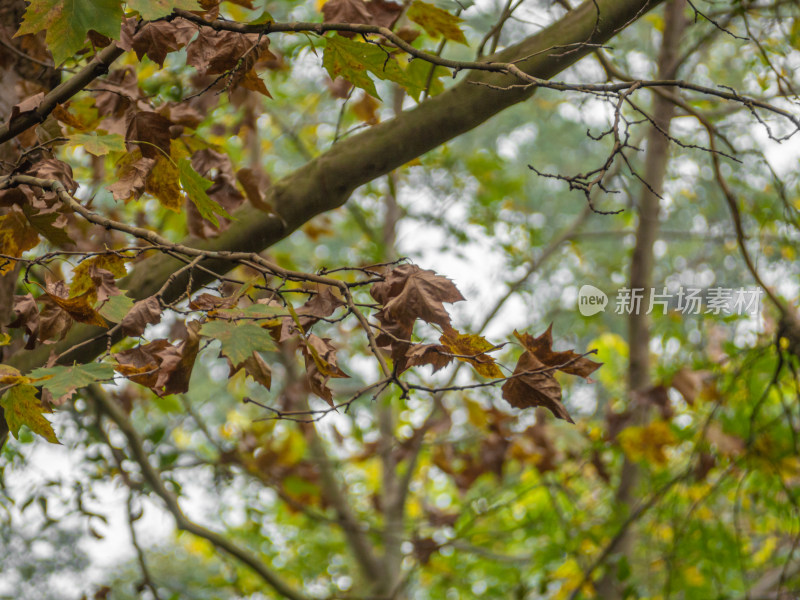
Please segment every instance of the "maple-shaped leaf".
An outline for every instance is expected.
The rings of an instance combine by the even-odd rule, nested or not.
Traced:
[[[39,242],[39,233],[29,222],[23,213],[18,210],[12,210],[7,214],[0,217],[0,254],[17,258],[21,257],[23,252],[37,246]],[[0,275],[4,275],[12,271],[16,262],[9,258],[0,258]]]
[[[114,323],[120,323],[128,313],[134,305],[134,300],[123,294],[112,296],[105,301],[101,306],[97,307],[97,311],[106,319]]]
[[[13,299],[13,309],[17,316],[15,320],[8,325],[11,328],[23,328],[29,337],[26,345],[26,349],[32,349],[39,335],[39,312],[36,300],[30,293],[23,295],[15,295]]]
[[[212,223],[217,229],[220,225],[217,214],[230,220],[231,216],[221,205],[210,198],[207,191],[214,183],[204,178],[194,170],[190,161],[185,158],[181,158],[178,162],[179,177],[181,185],[189,198],[196,207],[202,217]]]
[[[406,359],[405,367],[428,365],[433,366],[433,373],[449,365],[453,359],[449,350],[446,346],[439,344],[413,344],[406,353],[405,359]],[[398,373],[403,371],[398,366]]]
[[[532,354],[527,351],[522,354],[510,379],[506,381],[502,387],[502,397],[515,407],[520,408],[529,408],[539,406],[547,408],[558,418],[574,423],[561,400],[562,396],[561,386],[554,377],[552,373],[553,369],[547,367]]]
[[[46,44],[52,54],[56,66],[60,66],[63,62],[74,55],[84,47],[87,33],[91,30],[113,39],[118,39],[123,13],[119,0],[30,0],[16,36],[46,31]]]
[[[103,156],[112,152],[125,152],[125,140],[120,134],[100,134],[96,132],[74,134],[68,137],[68,146],[81,146],[89,153],[95,156]]]
[[[174,22],[162,21],[140,25],[137,18],[130,18],[125,20],[121,29],[119,46],[127,51],[134,51],[140,61],[145,55],[162,68],[167,54],[179,50],[182,46],[178,38],[178,27]]]
[[[472,334],[462,334],[453,329],[447,329],[440,338],[440,342],[459,360],[470,364],[481,376],[494,379],[498,379],[504,376],[502,372],[495,362],[494,358],[484,353],[499,348],[493,345],[480,335]]]
[[[229,359],[229,368],[230,366],[229,378],[243,368],[246,374],[250,376],[257,382],[264,386],[266,389],[270,389],[272,380],[272,372],[270,367],[264,360],[258,352],[253,352],[244,362],[236,367]]]
[[[128,123],[125,138],[129,148],[138,147],[145,158],[157,159],[161,156],[170,156],[170,146],[171,142],[170,129],[173,123],[157,112],[147,111],[139,111],[130,116]]]
[[[185,393],[189,388],[190,378],[199,349],[200,337],[199,333],[200,325],[199,321],[192,321],[186,324],[186,338],[178,346],[168,345],[162,349],[155,352],[155,356],[160,360],[157,378],[153,390],[160,396],[172,394]]]
[[[392,269],[385,277],[384,281],[373,284],[370,290],[372,297],[384,306],[377,315],[381,323],[394,322],[407,324],[419,319],[447,328],[451,326],[450,317],[443,303],[451,303],[464,300],[464,298],[450,279],[437,275],[434,271],[420,269],[417,265],[404,264]]]
[[[276,347],[269,333],[264,329],[252,323],[238,323],[230,321],[222,321],[218,320],[205,323],[199,331],[202,335],[219,340],[221,344],[221,353],[229,359],[235,368],[247,360],[254,352],[275,351]]]
[[[52,412],[43,406],[37,396],[37,389],[32,385],[24,385],[15,385],[0,397],[0,405],[4,410],[4,414],[9,430],[15,438],[19,439],[19,430],[22,425],[26,425],[35,433],[43,437],[50,443],[60,444],[50,422],[44,417],[44,413]]]
[[[573,422],[561,400],[562,394],[560,385],[552,374],[557,370],[586,378],[602,365],[570,351],[552,351],[552,324],[546,332],[536,338],[526,333],[514,332],[515,337],[519,340],[525,349],[518,362],[512,376],[502,387],[503,396],[512,406],[523,408],[542,406],[549,409],[556,417]]]
[[[106,327],[107,323],[103,318],[93,307],[95,296],[91,290],[85,292],[77,296],[69,298],[60,295],[61,289],[48,285],[45,291],[45,296],[42,302],[49,302],[55,305],[68,315],[72,320],[101,327]]]
[[[162,309],[159,299],[154,295],[143,300],[137,301],[130,309],[120,322],[121,327],[124,333],[129,336],[138,336],[142,335],[149,324],[156,324],[161,321]]]
[[[77,265],[73,271],[72,281],[70,285],[70,296],[74,297],[89,292],[93,292],[94,298],[89,297],[91,303],[98,301],[102,302],[111,297],[121,293],[114,283],[115,279],[126,276],[127,272],[125,265],[127,259],[115,254],[103,254],[88,258]]]
[[[200,11],[201,7],[197,0],[125,0],[128,8],[138,12],[144,21],[150,21],[155,20],[169,15],[176,9],[180,9],[194,11]]]
[[[105,117],[114,118],[123,117],[127,111],[136,106],[137,102],[143,96],[138,84],[138,77],[134,67],[129,65],[123,68],[112,70],[107,77],[99,81],[96,86],[98,91],[94,92],[94,101],[98,114]]]
[[[410,80],[393,56],[375,44],[353,41],[338,35],[333,35],[325,38],[325,49],[323,59],[323,65],[333,80],[338,77],[342,77],[354,85],[364,90],[375,98],[380,99],[370,73],[379,79],[392,81],[407,89],[416,87],[414,83]]]
[[[451,14],[446,11],[428,3],[418,0],[414,0],[406,14],[407,18],[423,27],[428,34],[433,37],[440,37],[466,45],[467,41],[459,25],[463,21],[458,17]]]
[[[135,161],[123,160],[120,164],[117,174],[117,181],[106,188],[112,193],[115,200],[119,201],[128,202],[131,200],[137,200],[145,191],[148,178],[156,163],[155,159],[141,157]],[[175,185],[178,195],[179,197],[179,188]],[[180,202],[178,197],[178,207]]]
[[[578,354],[571,350],[563,351],[553,351],[552,346],[553,341],[552,334],[552,323],[543,334],[536,338],[527,333],[514,332],[515,336],[526,349],[533,354],[544,364],[549,367],[554,367],[563,372],[586,378],[602,365]]]
[[[329,406],[334,407],[332,392],[326,383],[332,378],[345,378],[350,377],[337,366],[336,350],[328,338],[323,338],[312,334],[301,340],[301,347],[305,361],[307,376],[312,392],[328,402]]]
[[[384,0],[372,0],[368,2],[361,0],[330,0],[323,5],[322,10],[325,23],[350,23],[375,25],[390,28],[401,13],[403,9],[402,5]],[[348,37],[353,37],[354,33],[342,31],[341,35]]]
[[[158,378],[158,369],[161,361],[155,354],[170,345],[167,340],[159,339],[113,355],[118,364],[114,366],[115,370],[136,383],[152,389],[155,385]]]
[[[179,184],[180,182],[180,173],[172,157],[161,155],[155,159],[155,162],[146,179],[145,190],[157,199],[163,207],[180,214],[183,201]]]
[[[58,406],[67,401],[76,390],[97,382],[110,380],[114,374],[113,366],[106,363],[90,363],[81,365],[65,366],[58,366],[47,368],[40,368],[28,373],[30,377],[37,380],[36,385],[48,390],[52,395],[54,399],[53,403]]]
[[[197,68],[200,73],[212,75],[227,73],[235,69],[243,74],[250,70],[262,52],[268,52],[269,38],[255,34],[244,34],[228,31],[203,31],[198,37],[187,46],[187,54],[186,63]]]

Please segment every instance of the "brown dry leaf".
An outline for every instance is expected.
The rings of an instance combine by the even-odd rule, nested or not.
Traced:
[[[87,291],[80,295],[71,298],[67,298],[48,292],[46,292],[48,298],[70,316],[74,320],[83,323],[103,327],[107,327],[107,323],[103,317],[93,308],[93,291]]]
[[[159,300],[156,296],[152,296],[143,300],[137,301],[123,319],[120,324],[123,332],[129,336],[141,336],[148,324],[156,324],[161,321],[162,309]]]
[[[21,257],[24,252],[37,246],[39,242],[39,235],[37,230],[31,226],[24,214],[17,210],[10,210],[6,215],[0,216],[0,254],[17,258]],[[12,271],[17,261],[9,258],[0,258],[0,275],[4,275]]]
[[[184,45],[179,40],[176,34],[178,29],[173,22],[165,21],[158,21],[146,23],[136,32],[137,18],[130,18],[125,20],[121,29],[119,46],[127,51],[133,50],[140,60],[146,55],[154,62],[163,68],[163,64],[167,54],[179,49]]]
[[[570,350],[564,351],[553,351],[552,346],[553,341],[552,334],[552,323],[545,333],[536,338],[527,333],[520,334],[515,330],[514,335],[527,350],[532,353],[545,365],[549,367],[554,367],[563,372],[586,378],[603,364],[590,360]]]
[[[336,350],[328,338],[321,338],[311,333],[307,338],[301,340],[301,349],[305,360],[307,377],[312,392],[328,402],[329,406],[334,407],[332,392],[326,385],[331,378],[345,378],[350,377],[337,366]]]
[[[364,0],[330,0],[323,5],[322,10],[325,23],[347,23],[370,24],[372,17]],[[348,37],[352,37],[356,34],[349,32],[342,32],[339,34]]]
[[[402,366],[406,368],[401,369],[398,363],[398,374],[411,366],[432,365],[434,373],[447,366],[452,362],[453,358],[450,351],[446,346],[435,344],[413,344],[406,353],[405,357],[406,361]]]
[[[154,159],[141,157],[134,162],[130,162],[123,160],[117,172],[117,181],[106,188],[112,193],[115,200],[127,203],[131,200],[137,200],[145,192],[147,180],[156,162]]]
[[[736,457],[742,454],[746,449],[746,444],[740,437],[725,433],[720,425],[713,421],[706,429],[705,433],[705,437],[708,442],[716,447],[719,454],[730,457]]]
[[[167,340],[159,339],[150,343],[117,353],[113,356],[118,363],[114,369],[133,381],[151,389],[155,388],[159,376],[158,369],[163,359],[159,357],[158,353],[171,346]]]
[[[45,96],[43,91],[25,99],[12,107],[11,113],[9,117],[9,123],[11,123],[26,113],[34,111],[38,108]]]
[[[237,67],[243,74],[250,70],[260,54],[268,49],[269,39],[264,35],[260,40],[258,34],[243,34],[227,31],[214,31],[202,30],[199,36],[187,46],[187,56],[186,63],[197,68],[200,73],[212,75],[226,73]],[[239,64],[242,59],[244,64]]]
[[[546,366],[532,352],[526,351],[521,356],[510,379],[502,386],[502,396],[513,406],[519,408],[527,408],[539,406],[547,408],[558,418],[574,423],[568,412],[561,401],[562,396],[561,387],[552,374],[553,369]]]
[[[170,128],[173,123],[160,114],[152,111],[138,111],[132,115],[128,121],[125,137],[128,148],[132,149],[138,147],[142,155],[146,158],[158,159],[168,157],[170,153]]]
[[[462,334],[454,329],[447,329],[440,338],[440,342],[448,349],[449,353],[457,355],[458,360],[469,363],[481,376],[494,379],[502,378],[503,374],[493,358],[484,353],[498,348],[481,336],[473,334]]]
[[[23,295],[15,295],[13,309],[17,316],[15,320],[7,326],[11,328],[23,328],[29,337],[25,347],[27,349],[32,349],[35,345],[39,330],[39,312],[36,300],[30,293]]]
[[[254,207],[267,213],[273,212],[273,206],[265,201],[266,191],[271,185],[271,180],[267,174],[260,170],[254,170],[250,168],[243,168],[236,172],[236,178],[241,185],[247,198]]]
[[[121,118],[130,109],[134,107],[142,96],[138,86],[138,78],[134,67],[129,65],[123,68],[112,70],[108,76],[93,86],[101,91],[95,92],[95,105],[100,115],[112,118]]]
[[[103,254],[94,256],[82,261],[74,268],[70,288],[70,296],[76,296],[93,289],[97,290],[107,282],[107,276],[103,275],[102,270],[113,275],[113,279],[125,276],[127,272],[125,265],[128,259],[116,254]],[[115,285],[111,288],[106,287],[98,296],[98,301],[104,301],[108,296],[121,294]],[[115,289],[115,293],[110,293]]]
[[[695,401],[703,386],[704,373],[696,371],[683,367],[674,375],[670,385],[679,392],[689,406],[694,406]]]
[[[450,303],[464,300],[464,298],[450,279],[438,275],[433,271],[421,269],[415,265],[405,264],[394,268],[387,274],[384,281],[375,283],[369,292],[383,307],[376,315],[382,324],[394,323],[411,324],[418,318],[430,323],[435,323],[446,328],[450,327],[450,317],[443,305],[444,301]]]
[[[246,374],[250,376],[257,382],[269,390],[271,386],[272,378],[272,372],[270,367],[263,359],[260,353],[254,351],[251,356],[247,358],[244,362],[236,366],[229,360],[229,378],[243,368]]]
[[[153,391],[160,396],[183,393],[188,391],[190,378],[199,349],[200,335],[199,336],[200,322],[195,320],[186,324],[187,337],[177,347],[169,345],[152,353],[161,361],[158,370],[158,374]]]
[[[352,105],[353,111],[357,118],[362,121],[371,125],[377,124],[380,120],[377,113],[380,103],[365,92],[360,100]]]

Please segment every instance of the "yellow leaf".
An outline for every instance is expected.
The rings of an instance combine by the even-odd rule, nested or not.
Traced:
[[[162,206],[175,212],[180,213],[183,202],[179,184],[179,172],[177,167],[171,158],[161,155],[156,158],[155,164],[147,179],[145,189],[149,193],[159,200]]]
[[[38,231],[31,226],[25,215],[15,209],[0,218],[0,254],[16,258],[21,257],[23,252],[37,246],[39,242]],[[9,258],[2,258],[0,262],[0,275],[5,275],[13,269],[16,261]]]
[[[20,427],[25,424],[35,433],[42,436],[48,441],[55,444],[60,444],[52,427],[43,414],[51,411],[42,406],[37,396],[37,389],[31,385],[16,385],[6,392],[0,399],[0,404],[3,408],[6,421],[10,431],[18,440]]]

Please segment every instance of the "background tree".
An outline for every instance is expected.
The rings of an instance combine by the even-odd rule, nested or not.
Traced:
[[[622,0],[590,1],[580,6],[518,1],[472,4],[346,0],[312,2],[36,2],[2,8],[3,105],[0,240],[4,341],[0,405],[14,439],[3,447],[5,530],[30,541],[30,527],[72,535],[77,524],[102,537],[106,482],[122,484],[134,562],[92,582],[96,598],[263,597],[777,598],[793,594],[798,574],[797,435],[797,180],[768,150],[799,127],[792,67],[797,61],[796,3],[709,5]],[[690,288],[703,292],[695,315],[673,301],[662,313],[623,310],[582,317],[573,307],[581,283],[644,289]],[[77,467],[24,489],[46,439],[65,444]],[[763,317],[735,314],[714,301],[715,289],[751,286],[764,291]],[[153,509],[168,512],[183,535],[151,545],[140,539],[140,517]],[[67,542],[53,568],[78,568],[83,557]],[[455,283],[443,275],[460,261],[472,264]],[[37,577],[24,564],[13,571],[19,582]]]

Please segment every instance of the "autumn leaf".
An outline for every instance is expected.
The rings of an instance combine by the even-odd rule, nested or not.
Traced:
[[[47,299],[51,302],[56,305],[74,320],[83,323],[103,327],[107,327],[107,323],[99,313],[93,308],[94,299],[94,295],[91,290],[71,298],[65,298],[48,291],[45,292]]]
[[[178,161],[179,178],[181,185],[189,198],[197,208],[203,218],[211,222],[215,227],[219,227],[219,221],[216,215],[217,214],[230,220],[231,216],[219,203],[213,201],[206,192],[214,183],[204,178],[197,173],[188,159],[183,158]]]
[[[510,379],[506,381],[502,387],[502,397],[515,407],[520,408],[527,408],[542,406],[548,409],[558,418],[574,423],[567,410],[561,401],[562,395],[561,387],[552,374],[553,369],[549,369],[534,355],[527,351],[521,356]]]
[[[73,146],[81,146],[89,153],[95,156],[103,156],[112,152],[125,152],[125,140],[120,134],[100,134],[96,132],[90,133],[81,133],[70,135],[68,145]]]
[[[54,399],[54,404],[60,405],[69,399],[76,390],[97,382],[110,380],[113,376],[114,370],[112,365],[105,363],[88,363],[90,364],[67,366],[58,366],[47,368],[40,368],[33,371],[29,374],[30,377],[39,380],[45,380],[36,383],[51,393]]]
[[[274,351],[276,347],[269,333],[264,329],[252,323],[240,323],[218,320],[204,323],[199,331],[202,335],[219,340],[221,344],[221,353],[231,360],[232,364],[237,367],[247,360],[253,352]]]
[[[406,362],[404,366],[405,368],[413,366],[431,365],[433,368],[433,373],[449,365],[453,359],[449,350],[446,346],[438,344],[415,344],[411,345],[405,356]],[[397,371],[401,372],[405,369],[399,366]]]
[[[196,0],[125,0],[128,8],[138,12],[144,21],[150,21],[170,15],[174,9],[180,9],[194,11],[198,11],[202,9]]]
[[[176,213],[180,213],[183,202],[179,187],[180,175],[179,171],[172,157],[160,155],[156,159],[146,179],[145,190],[159,201],[162,206]]]
[[[24,214],[17,210],[11,210],[5,215],[0,217],[0,254],[17,258],[21,257],[22,253],[37,246],[39,242],[39,235],[37,230],[31,226]],[[5,275],[13,269],[16,261],[8,258],[0,258],[0,275]]]
[[[151,296],[147,298],[136,302],[120,322],[123,331],[126,335],[133,336],[138,336],[142,335],[149,324],[156,324],[161,321],[162,307],[157,296]]]
[[[65,60],[71,57],[84,47],[88,31],[92,30],[113,39],[118,39],[123,15],[119,0],[29,0],[29,4],[16,36],[46,31],[46,43],[53,56],[56,66],[60,66]]]
[[[151,111],[137,111],[129,119],[125,136],[125,140],[129,148],[138,147],[142,155],[146,158],[157,159],[170,156],[170,146],[171,142],[170,129],[172,122],[159,113]]]
[[[127,203],[131,200],[137,200],[145,192],[148,181],[148,177],[152,171],[156,162],[155,159],[140,157],[136,160],[132,160],[132,157],[128,156],[120,163],[117,173],[117,181],[106,188],[112,193],[115,200]],[[166,205],[170,205],[172,197],[164,191]],[[161,184],[156,187],[160,189],[165,186]],[[180,205],[179,197],[176,204]],[[151,192],[154,196],[159,197],[155,193]],[[159,174],[158,179],[164,176]]]
[[[66,215],[62,213],[41,211],[38,212],[31,206],[27,204],[23,206],[23,211],[31,226],[38,231],[38,233],[56,247],[71,245],[75,243],[69,236],[65,228],[68,222]]]
[[[332,378],[345,378],[350,377],[337,366],[336,350],[329,339],[310,334],[305,339],[301,339],[301,347],[305,361],[307,377],[312,391],[321,398],[327,401],[330,406],[334,406],[332,392],[326,383]]]
[[[467,41],[459,25],[463,20],[458,17],[452,15],[446,11],[428,3],[418,0],[414,0],[406,14],[408,19],[422,26],[428,34],[433,37],[440,37],[466,45]]]
[[[629,459],[636,462],[644,461],[657,466],[664,466],[668,460],[664,450],[671,445],[675,445],[678,441],[671,429],[669,424],[663,421],[655,421],[645,426],[634,426],[628,427],[621,431],[617,437],[621,447]]]
[[[37,389],[31,384],[16,385],[7,391],[0,399],[0,406],[4,409],[4,414],[9,430],[19,440],[19,430],[22,425],[26,425],[35,433],[43,437],[49,442],[55,444],[60,444],[50,422],[44,417],[44,413],[52,412],[43,406],[37,396]]]
[[[105,301],[108,297],[117,295],[121,292],[115,287],[103,287],[103,285],[113,284],[114,279],[123,277],[127,274],[126,259],[116,254],[101,254],[87,259],[81,262],[74,268],[70,288],[70,296],[74,297],[89,292],[94,292],[96,300]],[[111,275],[110,283],[102,274],[103,271]]]
[[[519,333],[515,330],[514,335],[527,350],[532,353],[545,365],[566,373],[586,378],[602,365],[578,354],[571,350],[563,351],[553,351],[552,346],[553,341],[552,334],[552,323],[543,334],[536,338],[527,333]]]
[[[474,334],[462,334],[453,329],[445,330],[439,341],[459,360],[470,364],[481,376],[494,379],[498,379],[504,376],[492,357],[484,353],[499,348],[489,343],[484,337]]]
[[[117,323],[121,322],[133,306],[134,300],[123,294],[112,296],[96,309],[102,316],[113,323]]]
[[[415,84],[409,80],[405,72],[400,67],[394,57],[388,54],[386,50],[374,44],[353,41],[338,35],[333,35],[325,38],[325,49],[323,59],[323,65],[332,79],[342,77],[374,97],[380,99],[369,73],[380,79],[392,81],[405,88],[414,88]]]
[[[451,303],[464,300],[464,298],[450,279],[438,275],[430,270],[423,270],[414,265],[406,264],[394,268],[386,275],[385,280],[374,284],[369,292],[383,307],[376,316],[383,322],[413,323],[418,318],[430,323],[434,323],[446,328],[450,328],[450,317],[443,304],[444,302]]]

